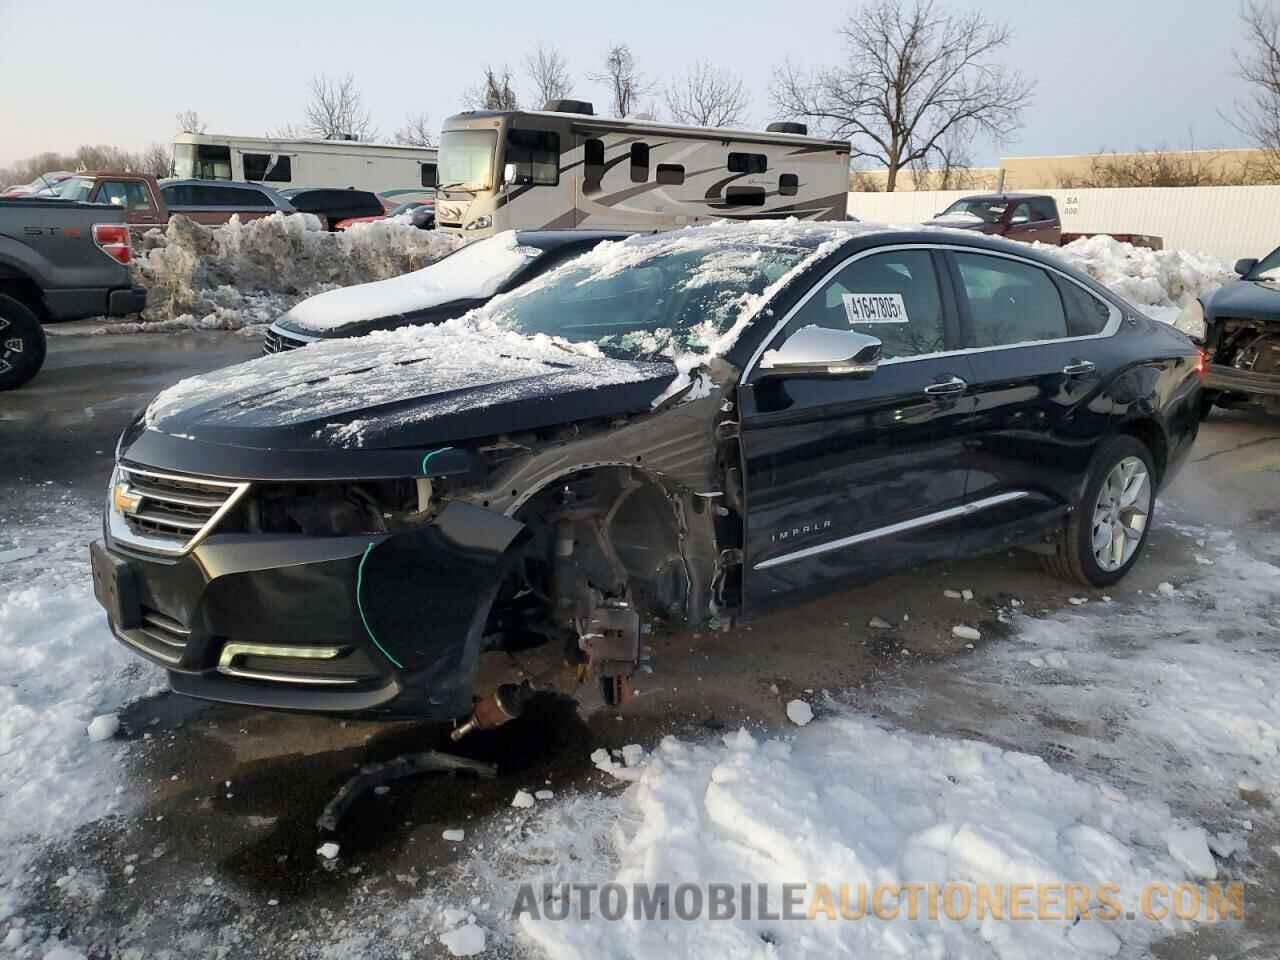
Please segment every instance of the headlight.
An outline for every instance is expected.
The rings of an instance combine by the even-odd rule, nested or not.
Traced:
[[[470,221],[465,225],[464,230],[469,231],[488,229],[493,226],[492,216],[486,214],[478,217]]]
[[[1194,300],[1185,307],[1173,322],[1173,326],[1193,339],[1201,342],[1205,339],[1207,328],[1203,307],[1199,300]]]

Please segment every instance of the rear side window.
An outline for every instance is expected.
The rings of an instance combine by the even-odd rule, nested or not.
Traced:
[[[1057,219],[1057,215],[1056,206],[1052,200],[1047,198],[1041,198],[1030,201],[1032,220],[1037,221],[1049,221]]]
[[[605,171],[605,151],[603,141],[598,139],[588,139],[583,143],[584,155],[584,172],[583,191],[588,194],[598,191]]]
[[[880,338],[884,359],[911,357],[942,352],[947,349],[943,308],[932,257],[927,250],[903,250],[871,255],[852,262],[817,291],[789,321],[775,348],[792,333],[807,326],[852,330]]]
[[[1068,332],[1072,336],[1087,336],[1101,334],[1111,320],[1111,308],[1109,304],[1070,280],[1054,275],[1053,280],[1057,286],[1065,308]]]
[[[516,165],[515,185],[558,185],[559,163],[559,134],[551,131],[519,129],[510,129],[507,134],[505,161]]]
[[[679,164],[658,164],[656,168],[656,180],[659,184],[674,185],[680,185],[684,183],[685,175],[685,169],[683,165]]]
[[[731,152],[728,156],[727,165],[729,172],[745,174],[760,174],[767,171],[767,157],[762,154],[754,154]]]
[[[291,158],[285,155],[259,154],[244,153],[242,157],[245,180],[269,182],[291,182]]]
[[[779,178],[779,194],[782,196],[795,196],[798,192],[799,182],[798,175],[794,174],[782,174]]]
[[[633,182],[642,183],[648,181],[650,160],[650,147],[644,143],[635,143],[631,145],[630,156],[630,175]]]
[[[96,197],[96,202],[107,203],[130,210],[149,210],[151,206],[150,198],[144,182],[138,181],[109,181],[104,181]]]
[[[171,186],[162,188],[161,193],[166,205],[170,207],[190,206],[192,202],[191,193],[191,187],[185,186]]]
[[[994,347],[1065,338],[1069,333],[1062,298],[1048,272],[1036,266],[1019,261],[977,254],[955,253],[954,257],[968,305],[971,324],[965,345],[969,347]]]

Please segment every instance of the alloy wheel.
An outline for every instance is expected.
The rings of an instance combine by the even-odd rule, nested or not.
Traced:
[[[1111,470],[1102,484],[1094,510],[1092,529],[1092,542],[1094,557],[1100,568],[1108,573],[1122,568],[1131,560],[1143,539],[1151,510],[1152,494],[1150,479],[1146,466],[1139,458],[1130,456],[1120,460]]]

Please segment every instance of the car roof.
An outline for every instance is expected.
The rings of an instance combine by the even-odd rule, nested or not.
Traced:
[[[957,199],[960,200],[1019,200],[1042,199],[1053,199],[1050,195],[1046,194],[1012,192],[1007,193],[997,193],[968,195]]]
[[[518,230],[516,234],[518,244],[533,247],[546,251],[558,249],[575,243],[592,244],[609,240],[622,240],[634,235],[636,231],[572,230]]]

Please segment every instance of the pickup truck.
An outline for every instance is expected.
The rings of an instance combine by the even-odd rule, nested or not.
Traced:
[[[1041,243],[1053,246],[1063,246],[1075,240],[1091,236],[1106,235],[1118,241],[1156,250],[1162,249],[1162,238],[1147,235],[1116,233],[1064,233],[1056,202],[1053,196],[1021,193],[1006,193],[964,197],[957,200],[925,225],[971,230],[1016,241]]]
[[[46,344],[41,322],[107,315],[116,316],[139,312],[145,304],[145,291],[131,284],[129,268],[130,250],[129,229],[118,207],[56,199],[17,198],[0,202],[0,391],[19,387],[35,376],[44,361]]]
[[[54,192],[56,198],[74,201],[111,204],[121,210],[127,223],[134,229],[165,225],[172,214],[181,214],[201,224],[214,225],[225,223],[234,215],[245,221],[281,212],[294,212],[292,205],[276,191],[258,183],[196,180],[167,180],[159,183],[154,176],[138,173],[107,171],[78,173],[60,183]]]

